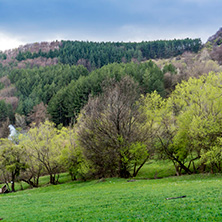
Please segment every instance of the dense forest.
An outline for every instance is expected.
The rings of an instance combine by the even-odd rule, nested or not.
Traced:
[[[7,57],[8,56],[4,53],[0,51],[0,60],[5,60]]]
[[[88,68],[88,70],[92,70],[114,62],[120,63],[122,62],[126,63],[130,62],[134,59],[139,62],[146,60],[160,58],[168,58],[180,55],[186,51],[193,52],[197,52],[201,49],[202,44],[200,39],[187,39],[181,40],[164,40],[145,42],[138,43],[110,42],[106,42],[98,43],[94,42],[66,41],[62,41],[60,49],[50,50],[47,52],[42,52],[42,50],[32,53],[30,51],[22,52],[20,50],[16,58],[19,62],[20,61],[28,59],[32,59],[40,57],[53,58],[57,57],[62,64],[76,65],[81,64]]]
[[[131,76],[139,85],[141,89],[140,92],[143,94],[149,93],[155,90],[162,96],[165,96],[164,79],[164,72],[168,72],[171,68],[171,72],[175,71],[172,65],[164,67],[163,72],[154,62],[150,61],[148,62],[139,64],[135,63],[122,64],[115,63],[108,65],[90,72],[83,66],[58,65],[54,66],[29,69],[13,69],[8,76],[10,84],[10,86],[4,88],[5,97],[15,96],[19,97],[18,104],[14,104],[15,112],[21,115],[28,116],[34,107],[42,102],[46,105],[48,105],[48,111],[54,123],[58,124],[69,125],[70,123],[88,101],[89,96],[97,95],[102,92],[102,85],[104,80],[108,78],[112,78],[118,81],[124,76],[127,75]]]

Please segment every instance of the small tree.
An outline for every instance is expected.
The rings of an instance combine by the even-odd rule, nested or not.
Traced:
[[[0,142],[0,168],[3,174],[4,174],[5,182],[11,181],[11,188],[14,193],[15,189],[14,184],[16,179],[20,174],[21,171],[26,169],[28,167],[26,163],[24,152],[24,148],[23,150],[20,146],[14,144],[11,140],[5,139],[1,139]]]
[[[41,103],[33,107],[33,109],[29,114],[27,120],[32,123],[34,122],[36,125],[37,127],[41,122],[45,122],[45,121],[48,117],[49,115],[47,113],[47,105],[43,105],[45,104],[42,102]]]
[[[24,147],[25,147],[30,156],[42,164],[47,172],[50,176],[50,183],[55,185],[58,181],[58,176],[56,180],[56,177],[61,170],[60,157],[62,151],[63,145],[59,131],[55,128],[54,124],[48,121],[44,122],[46,123],[42,123],[37,127],[33,127],[29,130],[27,134],[20,138],[20,144]]]

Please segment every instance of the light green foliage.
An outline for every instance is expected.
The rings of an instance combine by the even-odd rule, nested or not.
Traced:
[[[144,99],[144,105],[143,109],[147,116],[147,122],[148,128],[150,128],[153,133],[151,139],[150,144],[155,155],[162,158],[166,158],[172,161],[175,167],[177,174],[181,174],[181,169],[184,169],[188,174],[190,171],[184,164],[184,162],[188,156],[188,153],[185,146],[185,148],[180,144],[174,142],[175,138],[177,134],[178,129],[177,128],[177,117],[174,112],[173,107],[171,104],[171,98],[167,100],[162,98],[155,92],[147,95]]]
[[[63,146],[63,141],[59,132],[55,127],[53,123],[46,121],[45,123],[41,123],[38,127],[34,127],[29,130],[27,134],[28,135],[21,136],[20,140],[21,140],[20,144],[26,149],[29,154],[29,155],[42,164],[47,172],[50,176],[50,182],[53,184],[57,183],[56,179],[56,175],[61,171],[62,167],[60,163],[60,158]]]
[[[171,113],[165,99],[164,99],[155,91],[154,93],[148,94],[147,93],[146,97],[142,97],[143,101],[143,105],[142,108],[145,113],[147,117],[146,126],[149,130],[150,134],[149,142],[150,140],[150,146],[152,149],[154,154],[156,152],[154,149],[159,137],[161,136],[161,133],[165,131],[165,127],[173,127],[172,124],[169,124],[169,121],[171,121]]]
[[[1,139],[1,162],[2,166],[5,166],[6,171],[7,171],[11,172],[16,171],[16,176],[18,176],[20,172],[21,166],[23,166],[26,164],[22,163],[20,163],[20,159],[22,156],[22,150],[24,153],[24,149],[23,151],[22,148],[16,145],[11,141],[7,139]],[[24,162],[24,158],[23,161]]]
[[[207,164],[211,163],[216,164],[216,165],[219,169],[220,170],[221,170],[221,166],[220,166],[222,158],[222,138],[220,137],[218,137],[216,143],[215,141],[215,145],[210,147],[210,148],[207,152],[203,153],[202,154],[202,160],[204,160]]]
[[[152,92],[154,93],[148,94],[144,97],[143,95],[142,97],[144,101],[144,105],[143,108],[146,113],[147,117],[147,122],[150,126],[154,124],[154,121],[159,122],[160,122],[164,114],[164,113],[167,114],[169,113],[165,112],[166,110],[166,100],[161,97],[156,91]]]
[[[222,73],[212,73],[202,76],[199,79],[191,78],[187,81],[177,85],[176,89],[168,99],[163,99],[155,92],[143,98],[144,104],[142,108],[147,116],[147,124],[153,131],[153,152],[164,158],[172,160],[175,166],[177,173],[180,174],[182,169],[187,173],[191,173],[190,167],[192,163],[193,170],[197,171],[194,161],[201,158],[202,162],[205,163],[211,164],[211,169],[215,168],[219,171],[221,171],[220,162],[221,164],[221,146],[222,118],[222,89],[221,85],[222,81]]]
[[[61,134],[61,140],[62,138],[64,144],[64,148],[62,149],[61,158],[60,156],[61,166],[62,164],[64,168],[68,170],[71,176],[72,180],[80,179],[85,177],[89,170],[89,164],[85,158],[82,149],[77,144],[75,129],[70,127],[68,128],[63,127],[60,132]]]
[[[208,156],[213,153],[213,149],[215,152],[215,147],[220,146],[218,142],[222,129],[222,90],[221,86],[222,78],[222,73],[209,73],[209,74],[198,79],[193,78],[186,82],[184,82],[177,86],[171,97],[169,101],[174,108],[177,113],[177,120],[178,130],[177,134],[174,139],[175,145],[182,147],[192,154],[196,153],[196,157],[202,156],[203,161],[206,156],[210,157]]]
[[[14,189],[14,183],[16,179],[20,175],[21,171],[26,169],[28,167],[26,162],[25,155],[25,150],[21,147],[17,145],[10,140],[6,139],[1,139],[0,142],[0,166],[1,174],[2,174],[4,178],[4,182],[11,181],[12,181],[12,191],[16,191]]]
[[[147,149],[147,145],[143,143],[139,142],[138,142],[131,144],[131,145],[129,149],[130,157],[131,161],[132,159],[132,164],[135,166],[139,166],[143,163],[144,159],[142,158],[149,156],[148,150]]]
[[[87,163],[84,158],[80,148],[76,145],[75,138],[76,138],[74,130],[71,128],[63,128],[59,131],[52,122],[45,121],[45,123],[41,123],[37,126],[33,125],[31,129],[25,134],[20,136],[20,145],[25,149],[26,153],[27,161],[29,165],[28,171],[23,178],[26,183],[31,181],[26,179],[28,177],[34,180],[34,184],[30,184],[33,185],[38,186],[38,178],[43,171],[50,175],[50,183],[55,184],[58,182],[58,175],[61,171],[68,170],[73,178],[73,179],[79,176],[84,176],[88,171],[88,167]],[[35,178],[37,183],[35,185]]]

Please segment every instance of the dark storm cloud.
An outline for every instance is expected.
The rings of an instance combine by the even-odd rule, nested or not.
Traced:
[[[194,37],[200,37],[205,41],[207,37],[215,32],[222,24],[222,16],[220,16],[220,10],[222,7],[222,1],[216,0],[157,0],[153,1],[145,0],[77,0],[40,0],[36,1],[30,0],[0,0],[0,34],[14,36],[23,41],[37,41],[60,38],[78,39],[100,41],[130,41],[160,39]]]

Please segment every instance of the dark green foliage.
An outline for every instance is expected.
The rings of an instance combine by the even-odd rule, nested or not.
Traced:
[[[0,84],[0,90],[4,88],[4,85],[1,81]]]
[[[151,61],[138,64],[134,63],[122,64],[115,63],[105,66],[90,73],[82,66],[59,65],[48,67],[44,67],[29,69],[15,69],[10,72],[9,77],[11,81],[17,88],[17,95],[19,98],[19,103],[16,112],[22,115],[28,115],[34,106],[42,102],[49,105],[48,107],[48,111],[52,118],[52,119],[57,125],[61,123],[64,125],[70,124],[76,117],[76,116],[87,102],[89,95],[97,95],[102,92],[101,87],[102,82],[107,78],[113,78],[118,82],[123,76],[127,75],[131,76],[137,83],[138,81],[142,94],[144,94],[155,90],[164,97],[165,93],[163,82],[163,72]]]
[[[88,68],[88,70],[92,70],[114,62],[120,63],[121,62],[129,62],[133,59],[135,59],[139,62],[143,60],[146,60],[158,58],[167,58],[179,55],[187,51],[194,52],[198,52],[202,45],[200,39],[191,39],[187,38],[182,40],[168,40],[148,41],[150,42],[144,41],[139,43],[131,42],[126,43],[122,42],[103,42],[99,43],[95,42],[71,41],[62,41],[62,45],[59,50],[51,50],[47,53],[42,52],[40,49],[38,53],[31,54],[29,51],[23,52],[19,52],[16,58],[19,62],[26,59],[33,59],[39,57],[53,58],[57,57],[61,63],[73,65],[74,64],[81,64]]]
[[[0,62],[0,78],[4,76],[9,75],[10,71],[11,71],[11,67],[9,66],[3,66]]]
[[[59,51],[57,50],[52,51],[51,49],[47,54],[46,52],[42,52],[41,49],[40,49],[38,53],[34,52],[36,53],[32,53],[29,51],[23,52],[19,51],[18,55],[16,57],[17,60],[20,61],[28,59],[32,59],[40,57],[53,58],[60,56],[59,55]]]
[[[155,90],[162,95],[164,95],[163,78],[163,74],[161,70],[151,61],[150,61],[146,63],[136,64],[135,63],[123,64],[124,63],[119,64],[115,63],[105,66],[90,73],[90,75],[81,77],[76,81],[72,81],[68,86],[63,88],[57,93],[53,96],[49,103],[48,110],[51,116],[53,121],[57,124],[63,123],[64,126],[70,123],[80,111],[87,102],[90,95],[94,96],[102,92],[101,83],[107,78],[113,78],[118,82],[123,76],[128,75],[132,77],[136,82],[138,82],[142,93],[144,94]]]
[[[64,98],[66,98],[66,89],[65,91],[63,87],[62,89],[60,89],[54,97],[50,100],[48,108],[48,112],[50,113],[52,121],[58,125],[58,124],[62,123],[62,125],[68,125],[69,123],[68,118],[66,118],[68,115],[68,111],[64,103]]]
[[[7,55],[4,53],[0,51],[0,60],[6,60],[7,59]]]
[[[81,76],[88,75],[88,70],[81,66],[57,65],[56,66],[44,67],[37,68],[31,69],[15,69],[10,73],[9,77],[12,83],[14,83],[17,89],[19,98],[20,98],[18,107],[17,111],[19,114],[23,114],[27,115],[31,111],[34,106],[38,104],[42,101],[47,104],[54,95],[63,87],[67,85],[73,80],[77,80]]]
[[[0,100],[0,123],[6,121],[7,119],[8,118],[12,120],[13,118],[13,110],[11,105],[10,104],[6,104],[4,100]]]
[[[145,92],[148,93],[146,92],[150,93],[156,90],[161,96],[164,96],[165,92],[164,91],[163,74],[163,72],[152,62],[150,60],[148,65],[149,65],[145,71],[143,75],[143,84],[145,88]]]
[[[177,74],[177,71],[175,66],[171,64],[166,64],[163,68],[163,70],[162,70],[164,74],[168,72],[172,74]]]

